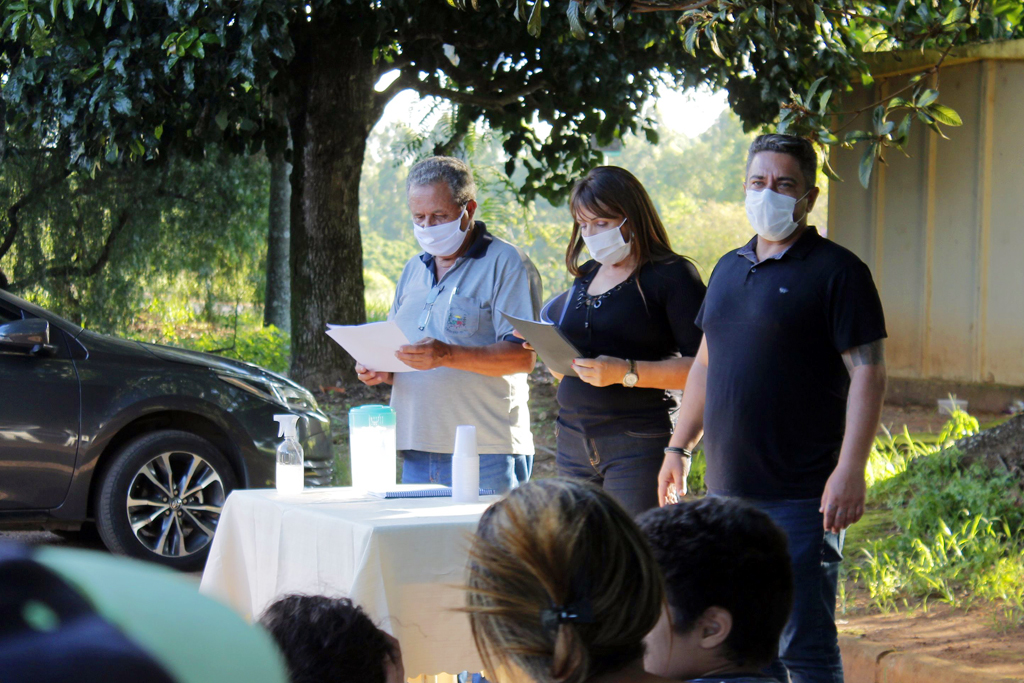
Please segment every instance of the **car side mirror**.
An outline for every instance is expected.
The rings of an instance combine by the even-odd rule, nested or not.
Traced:
[[[50,329],[48,321],[37,318],[18,320],[0,325],[0,349],[10,349],[22,351],[32,354],[55,352],[55,346],[50,344]]]

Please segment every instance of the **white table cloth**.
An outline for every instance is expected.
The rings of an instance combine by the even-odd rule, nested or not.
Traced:
[[[400,640],[407,676],[481,670],[482,665],[472,640],[467,615],[453,610],[464,604],[464,594],[459,588],[464,582],[469,540],[484,509],[498,497],[484,497],[479,504],[456,504],[445,498],[381,500],[344,488],[310,490],[296,495],[282,495],[273,490],[244,490],[232,492],[225,503],[199,591],[222,601],[253,621],[276,599],[292,593],[351,598],[381,627]]]

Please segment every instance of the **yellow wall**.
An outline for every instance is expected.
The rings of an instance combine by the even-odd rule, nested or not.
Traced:
[[[833,149],[830,162],[845,182],[829,185],[829,237],[854,251],[872,268],[885,308],[888,331],[887,358],[890,374],[897,377],[1024,385],[1024,61],[977,61],[941,69],[939,76],[940,101],[953,107],[965,122],[960,128],[943,127],[950,140],[944,140],[915,122],[907,157],[895,149],[885,150],[885,164],[877,165],[867,191],[859,185],[857,171],[862,145],[851,150]],[[845,97],[844,109],[857,109],[896,91],[908,82],[906,75],[876,80],[874,85]],[[866,127],[870,121],[870,110],[853,127]]]

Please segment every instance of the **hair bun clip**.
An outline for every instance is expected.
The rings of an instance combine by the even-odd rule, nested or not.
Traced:
[[[559,625],[565,623],[593,623],[592,607],[589,600],[583,599],[562,606],[554,605],[540,611],[541,626],[547,631],[557,631]]]

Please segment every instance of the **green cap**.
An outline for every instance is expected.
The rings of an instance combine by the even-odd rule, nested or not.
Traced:
[[[396,415],[394,410],[388,406],[375,404],[354,407],[349,410],[349,423],[350,429],[358,427],[377,427],[381,426],[392,427],[396,425]]]

